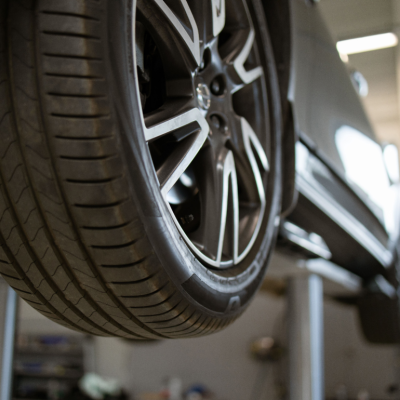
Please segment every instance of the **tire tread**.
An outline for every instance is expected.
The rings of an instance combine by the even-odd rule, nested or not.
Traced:
[[[134,339],[154,339],[199,334],[207,328],[212,332],[219,319],[203,315],[175,288],[153,251],[128,190],[128,175],[110,99],[104,51],[106,14],[101,0],[20,0],[9,2],[7,33],[1,32],[0,51],[8,56],[0,58],[0,96],[5,99],[0,108],[0,273],[28,304],[57,323],[82,332],[105,336],[119,336]]]

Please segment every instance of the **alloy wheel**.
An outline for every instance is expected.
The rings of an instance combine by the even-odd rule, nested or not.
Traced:
[[[205,2],[167,0],[141,1],[137,3],[137,13],[135,31],[135,50],[139,92],[142,103],[142,125],[162,194],[178,230],[193,253],[207,267],[223,269],[238,265],[245,260],[260,233],[267,206],[266,191],[269,175],[269,122],[266,83],[255,39],[255,29],[245,0],[234,0],[227,8],[224,0],[212,0]]]

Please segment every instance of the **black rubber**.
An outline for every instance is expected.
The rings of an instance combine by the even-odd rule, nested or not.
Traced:
[[[226,327],[243,312],[261,282],[276,234],[274,221],[280,210],[280,103],[275,68],[266,30],[262,32],[268,57],[265,61],[269,79],[272,122],[275,134],[272,167],[275,176],[273,186],[269,188],[270,214],[264,225],[265,232],[251,256],[262,268],[248,286],[228,295],[213,289],[187,267],[198,263],[182,241],[162,206],[143,138],[131,134],[138,131],[138,101],[129,89],[133,81],[129,55],[130,0],[1,0],[0,43],[0,273],[26,302],[53,321],[73,329],[90,334],[138,339],[181,338],[208,334]],[[221,282],[230,277],[221,275]]]
[[[363,291],[357,299],[356,304],[358,308],[361,328],[366,340],[375,344],[400,344],[400,240],[393,249],[395,256],[393,265],[387,269],[384,277],[387,281],[397,292],[395,296],[384,293],[376,282],[381,276],[377,276],[365,282]]]

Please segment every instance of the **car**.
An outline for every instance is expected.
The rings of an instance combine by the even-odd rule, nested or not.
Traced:
[[[385,153],[375,139],[356,92],[324,24],[316,4],[309,0],[18,0],[1,0],[0,117],[0,273],[25,301],[48,318],[77,331],[102,336],[117,336],[135,340],[197,337],[222,330],[243,313],[261,285],[279,233],[278,249],[328,259],[365,279],[365,290],[359,298],[347,300],[358,305],[367,337],[376,343],[399,341],[397,293],[398,201],[398,177],[389,173],[384,154],[393,156],[393,147]]]
[[[358,306],[362,330],[369,341],[375,343],[397,343],[399,339],[398,298],[399,206],[399,164],[397,148],[392,144],[379,144],[361,103],[358,92],[363,91],[358,72],[343,63],[319,10],[318,4],[311,2],[291,1],[292,51],[292,67],[288,95],[296,133],[296,186],[298,190],[298,201],[281,228],[283,243],[295,245],[302,239],[303,250],[315,252],[314,256],[329,260],[362,278],[364,283],[363,293],[355,299],[341,299]],[[288,236],[294,237],[295,243],[288,241]]]

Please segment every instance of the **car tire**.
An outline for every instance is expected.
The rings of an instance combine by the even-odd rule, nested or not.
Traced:
[[[120,0],[14,0],[1,2],[0,67],[0,273],[24,300],[48,318],[71,329],[95,335],[143,339],[195,337],[219,331],[235,320],[245,309],[261,284],[275,240],[281,201],[281,115],[278,81],[266,24],[259,0],[237,1],[226,12],[226,22],[243,27],[240,35],[236,26],[232,32],[221,25],[221,9],[216,2]],[[213,23],[195,39],[199,15],[206,15]],[[204,83],[219,67],[221,72],[216,83]],[[206,40],[212,40],[217,50],[204,50]],[[217,194],[209,201],[211,180]],[[216,235],[214,227],[224,220],[225,229],[220,227]],[[209,12],[201,14],[199,7],[209,7]],[[218,175],[221,164],[227,175]],[[169,103],[174,104],[174,112],[168,112]],[[173,130],[170,125],[172,119],[178,124]],[[173,173],[180,169],[178,181]],[[183,173],[188,184],[183,188]]]

